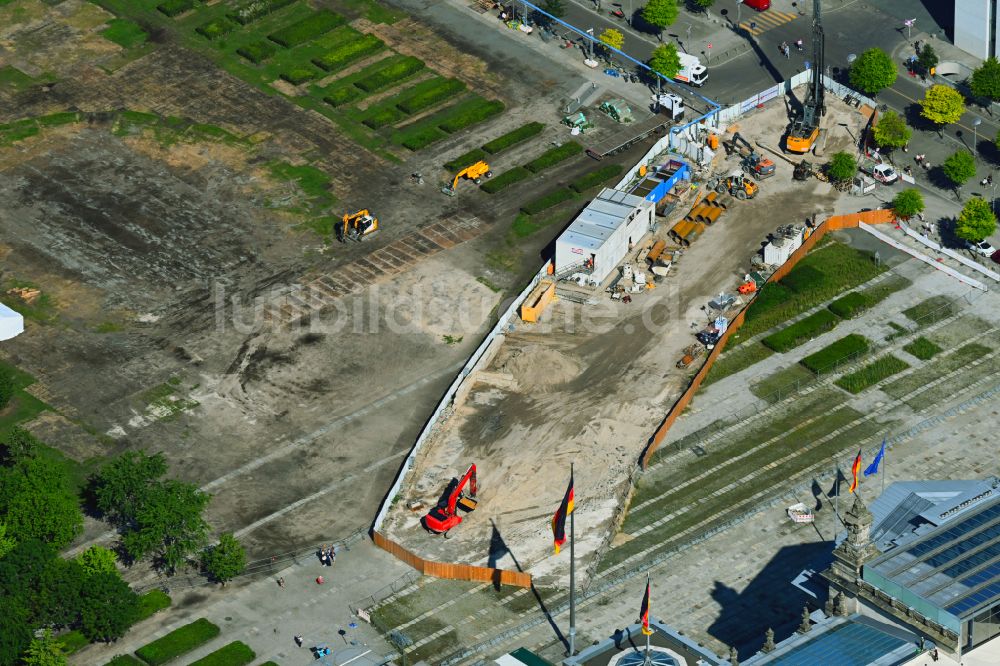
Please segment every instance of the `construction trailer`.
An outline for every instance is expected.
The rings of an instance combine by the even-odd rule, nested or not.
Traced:
[[[24,331],[24,323],[23,316],[19,313],[0,303],[0,341],[10,339],[20,334]]]
[[[571,280],[583,285],[600,285],[648,232],[654,220],[655,202],[609,188],[605,188],[580,214],[556,240],[554,273],[557,277]]]
[[[679,181],[690,180],[690,166],[683,161],[670,159],[667,163],[648,169],[644,177],[631,189],[630,194],[641,197],[652,202],[657,203],[673,190]]]

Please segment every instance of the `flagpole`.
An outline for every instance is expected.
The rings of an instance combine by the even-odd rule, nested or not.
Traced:
[[[570,615],[569,642],[569,657],[575,656],[575,636],[576,632],[575,619],[575,506],[574,511],[570,512]],[[574,465],[571,461],[571,479],[574,479]]]
[[[651,664],[650,649],[650,643],[651,631],[644,631],[646,639],[645,656],[644,664],[647,665]],[[647,571],[647,590],[649,590],[650,584],[650,575]],[[647,618],[650,611],[650,609],[647,605]]]
[[[884,495],[885,485],[885,478],[887,459],[887,449],[885,445],[886,443],[884,438],[882,451],[883,451],[882,467],[881,492]]]
[[[839,482],[840,476],[841,476],[838,463],[835,468],[835,514],[838,520],[840,519],[839,512],[839,497],[840,493]]]

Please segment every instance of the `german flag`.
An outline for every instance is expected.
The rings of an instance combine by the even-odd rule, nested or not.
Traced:
[[[566,541],[566,519],[574,511],[574,486],[573,477],[571,473],[571,478],[565,495],[557,511],[552,519],[552,527],[554,542],[554,549],[556,554],[560,553],[560,548]]]
[[[848,492],[854,493],[858,485],[858,476],[861,466],[861,451],[860,449],[852,465],[852,482]]]
[[[651,598],[651,588],[649,578],[647,574],[647,585],[640,609],[640,621],[642,625],[642,633],[645,635],[650,635],[653,633],[649,626],[649,618]]]

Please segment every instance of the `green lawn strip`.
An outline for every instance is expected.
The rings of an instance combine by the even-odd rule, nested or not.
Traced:
[[[196,4],[196,0],[166,0],[156,6],[158,10],[165,15],[172,18],[193,9]]]
[[[259,64],[266,60],[276,53],[278,48],[275,44],[267,40],[262,39],[242,46],[237,48],[236,52],[254,64]]]
[[[856,250],[839,242],[831,241],[813,250],[803,258],[783,281],[765,285],[748,309],[744,325],[734,334],[733,342],[745,340],[764,332],[846,291],[872,279],[887,269],[876,265],[869,253]],[[798,287],[802,291],[796,291],[791,285]]]
[[[941,347],[922,336],[915,339],[908,344],[903,346],[903,350],[909,353],[920,360],[929,360],[942,351]]]
[[[380,102],[357,114],[365,125],[375,129],[396,123],[410,114],[418,112],[445,98],[464,91],[465,85],[459,81],[436,77],[418,83],[410,88]],[[444,97],[440,96],[442,92],[446,93]]]
[[[368,56],[384,48],[384,43],[374,35],[358,33],[354,31],[357,37],[348,39],[312,59],[312,63],[329,73],[335,72],[360,59]]]
[[[209,40],[215,40],[228,34],[238,28],[238,25],[226,16],[221,16],[204,23],[196,28],[197,32]]]
[[[991,352],[990,348],[978,343],[971,343],[952,352],[940,355],[908,375],[893,381],[882,387],[882,391],[896,399],[900,399],[928,384],[954,371]]]
[[[375,626],[382,628],[392,628],[404,623],[437,607],[442,597],[455,598],[472,588],[471,584],[460,581],[442,580],[429,583],[423,581],[417,589],[388,603],[380,605],[370,612]]]
[[[756,396],[770,403],[774,403],[800,391],[807,385],[816,381],[815,375],[798,363],[781,370],[777,371],[750,385],[750,391]]]
[[[855,371],[844,375],[837,379],[834,383],[838,386],[853,394],[857,394],[891,376],[909,368],[909,364],[890,354],[879,358]]]
[[[545,125],[539,122],[531,122],[496,138],[486,143],[481,148],[489,154],[495,155],[505,151],[537,135],[544,129]]]
[[[526,179],[530,178],[534,175],[524,167],[517,166],[485,182],[480,186],[482,190],[490,194],[494,194],[516,183]]]
[[[505,107],[504,103],[498,100],[487,100],[477,95],[472,96],[442,111],[443,119],[438,123],[438,127],[448,133],[454,133],[484,121],[502,112]]]
[[[601,167],[582,176],[571,182],[569,186],[574,190],[581,193],[591,188],[604,183],[608,180],[619,175],[623,169],[622,165],[618,164],[609,164]]]
[[[785,430],[777,440],[737,464],[726,464],[734,455],[734,451],[727,451],[725,455],[713,451],[714,455],[700,457],[697,475],[720,465],[727,465],[698,480],[696,485],[683,492],[676,492],[645,506],[638,512],[629,511],[621,530],[627,533],[633,532],[670,514],[720,489],[745,477],[749,468],[756,470],[789,454],[862,416],[859,412],[847,406],[822,414],[800,413],[798,422],[791,428]],[[745,449],[753,448],[769,438],[744,440]],[[819,416],[815,421],[802,425],[803,420]],[[671,489],[671,485],[661,486],[662,491]]]
[[[310,66],[304,65],[298,65],[285,72],[281,73],[280,77],[285,80],[294,85],[298,85],[314,79],[319,76],[319,72]]]
[[[37,123],[43,127],[49,127],[75,123],[80,121],[79,113],[67,111],[68,112],[59,112],[36,118]]]
[[[833,313],[844,319],[854,318],[871,308],[892,294],[907,287],[911,284],[909,280],[900,276],[891,276],[879,283],[864,289],[846,294],[831,303],[828,307]]]
[[[105,664],[105,666],[146,666],[144,662],[133,656],[128,654],[121,655],[118,655]]]
[[[718,517],[729,515],[734,511],[741,513],[752,509],[752,505],[743,505],[747,500],[763,490],[774,488],[773,496],[779,494],[790,478],[818,465],[827,463],[833,455],[849,450],[860,441],[866,440],[885,430],[889,429],[891,425],[865,421],[808,451],[801,451],[792,459],[787,462],[700,504],[655,529],[610,550],[600,564],[598,570],[603,571],[648,548],[660,546],[675,546],[683,542],[676,539],[677,534],[701,522],[708,521],[705,526],[685,536],[683,541],[688,541],[698,536],[701,532],[712,528]],[[684,504],[696,503],[697,499],[690,496]],[[798,450],[804,442],[799,440],[800,447],[794,447],[786,453]],[[768,502],[769,496],[761,497],[760,502]],[[742,468],[744,476],[747,470]]]
[[[34,83],[35,79],[15,67],[11,65],[0,67],[0,87],[8,87],[17,90],[22,90],[28,87]]]
[[[14,121],[6,124],[0,124],[0,145],[8,145],[13,143],[39,134],[40,128],[33,118]]]
[[[845,363],[851,362],[859,358],[869,351],[869,342],[865,337],[859,334],[849,334],[801,360],[802,365],[817,375],[832,372]]]
[[[244,643],[240,641],[234,641],[221,648],[191,663],[189,666],[242,666],[251,662],[256,656],[255,652],[248,646]]]
[[[322,9],[316,11],[312,14],[282,28],[268,35],[270,40],[286,48],[290,48],[305,43],[323,35],[335,28],[345,23],[345,18],[329,10]]]
[[[107,39],[127,49],[144,43],[148,37],[147,33],[136,23],[127,19],[115,18],[108,21],[108,26],[105,30],[101,31],[101,35]]]
[[[841,320],[830,311],[824,309],[806,317],[791,325],[763,338],[762,343],[769,348],[780,353],[785,353],[811,340],[820,335],[833,329]]]
[[[948,297],[941,295],[936,295],[926,299],[917,305],[903,311],[903,313],[908,319],[921,326],[926,326],[949,317],[955,313],[954,305]]]
[[[35,382],[34,378],[28,373],[12,365],[0,361],[0,374],[10,377],[15,388],[14,393],[7,408],[0,415],[0,437],[5,436],[15,426],[29,421],[42,411],[50,409],[46,404],[29,393],[25,389]]]
[[[435,126],[421,126],[419,127],[414,127],[401,131],[395,135],[395,141],[406,148],[412,151],[417,151],[445,138],[447,134]]]
[[[523,166],[533,173],[538,173],[544,170],[552,167],[578,154],[582,153],[583,149],[582,145],[573,141],[569,141],[561,145],[550,149]]]
[[[529,215],[522,213],[517,215],[513,223],[509,234],[514,240],[526,238],[536,233],[543,228],[558,222],[565,222],[565,216],[557,212],[549,215]]]
[[[404,60],[408,57],[396,54],[379,60],[348,76],[339,79],[324,88],[316,88],[311,91],[314,95],[334,107],[338,107],[349,102],[356,101],[366,97],[367,93],[353,83],[365,79],[384,69],[392,67]]]
[[[906,404],[916,411],[941,405],[967,392],[970,385],[988,377],[992,380],[989,386],[995,385],[1000,377],[1000,358],[993,357],[977,365],[966,368],[959,374],[943,381],[906,400]]]
[[[988,322],[974,315],[963,315],[937,329],[928,335],[928,339],[943,348],[951,348],[956,347],[964,343],[981,332],[992,327]]]
[[[220,628],[203,617],[193,622],[178,628],[162,637],[136,650],[135,654],[150,666],[159,666],[168,662],[199,647],[218,636],[220,632]]]
[[[277,161],[268,165],[273,178],[290,182],[295,182],[307,198],[311,213],[319,213],[337,200],[329,190],[331,180],[330,176],[321,170],[311,165],[292,165],[288,163]]]
[[[487,157],[487,153],[482,148],[475,148],[451,160],[444,165],[447,170],[454,174],[471,165]]]
[[[139,612],[138,621],[146,619],[158,612],[167,608],[171,605],[172,601],[169,595],[160,590],[152,590],[139,596]]]
[[[522,205],[520,210],[524,213],[530,215],[534,215],[550,208],[563,202],[574,198],[576,194],[574,191],[567,188],[559,188]]]
[[[425,62],[413,56],[403,56],[402,58],[388,63],[374,71],[366,77],[356,80],[353,84],[363,91],[370,94],[397,84],[419,72],[425,68]]]
[[[716,360],[701,386],[705,387],[719,380],[741,371],[771,356],[774,352],[758,342],[726,349],[722,355]]]

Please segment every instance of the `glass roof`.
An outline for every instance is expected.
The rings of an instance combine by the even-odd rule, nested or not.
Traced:
[[[835,664],[839,666],[865,666],[891,654],[903,646],[907,646],[907,654],[910,654],[912,646],[908,641],[885,633],[874,627],[853,622],[849,622],[838,626],[810,641],[794,648],[783,654],[776,655],[767,661],[768,666],[816,666],[822,664]]]

